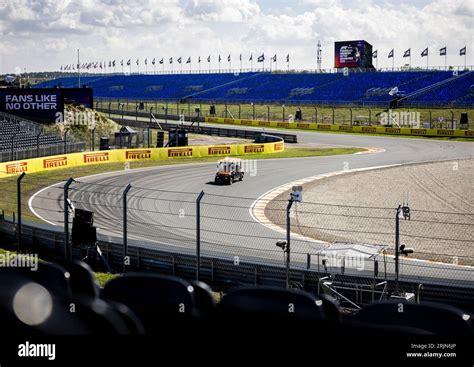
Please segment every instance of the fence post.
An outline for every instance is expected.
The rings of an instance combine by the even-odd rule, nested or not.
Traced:
[[[196,200],[196,280],[199,281],[200,275],[200,249],[201,251],[200,244],[200,212],[200,206],[201,200],[204,195],[204,191],[201,191]]]
[[[41,132],[39,132],[36,136],[36,144],[37,152],[36,157],[40,157],[40,140]]]
[[[352,127],[353,123],[353,112],[352,108],[349,108],[350,114],[350,124]]]
[[[13,161],[15,160],[14,157],[14,151],[15,153],[14,146],[14,140],[16,136],[15,133],[13,136],[12,134],[11,141],[11,159],[9,160]]]
[[[314,107],[315,111],[315,122],[317,125],[318,121],[318,110],[316,106]]]
[[[126,270],[126,266],[128,249],[127,236],[127,195],[132,186],[129,183],[124,190],[123,193],[123,271],[125,274]]]
[[[371,108],[368,108],[369,116],[369,124],[371,127]]]
[[[286,121],[285,120],[285,105],[282,105],[282,122]]]
[[[241,106],[242,105],[238,104],[238,115],[239,117],[237,118],[241,119]]]
[[[22,173],[17,179],[17,214],[18,216],[17,221],[17,225],[18,245],[17,243],[18,249],[16,249],[20,252],[21,251],[22,235],[22,222],[21,201],[21,182],[24,177],[27,173],[23,172]]]
[[[332,113],[333,111],[332,116],[332,123],[334,126],[335,122],[335,108],[332,108]]]
[[[289,289],[290,287],[290,238],[291,240],[290,231],[291,233],[290,211],[294,200],[292,196],[288,201],[288,203],[286,213],[287,218],[286,229],[286,243],[287,241],[285,253],[286,251],[286,288]]]
[[[74,178],[69,178],[65,184],[64,187],[64,199],[63,203],[64,207],[64,228],[65,250],[65,260],[70,260],[69,243],[69,201],[68,194],[69,186],[74,182]]]
[[[267,105],[267,121],[270,121],[270,107],[271,106]]]
[[[111,116],[111,103],[113,102],[109,101],[109,119]]]

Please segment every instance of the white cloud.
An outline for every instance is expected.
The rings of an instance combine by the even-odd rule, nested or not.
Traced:
[[[400,66],[407,61],[400,56],[405,49],[412,48],[412,64],[425,65],[426,59],[422,59],[419,54],[426,46],[430,47],[430,64],[444,65],[444,58],[438,56],[437,48],[448,45],[448,64],[459,65],[465,61],[457,55],[461,47],[468,46],[468,64],[472,63],[472,38],[474,2],[461,0],[422,0],[415,2],[356,0],[351,2],[344,0],[304,0],[292,3],[281,1],[270,3],[255,0],[65,0],[0,0],[0,32],[2,36],[0,54],[2,67],[0,73],[10,72],[20,63],[29,70],[55,70],[62,64],[75,62],[75,49],[80,48],[83,59],[90,61],[99,60],[180,56],[205,57],[210,53],[215,59],[219,53],[224,57],[231,52],[236,66],[237,54],[244,53],[244,68],[247,64],[249,52],[280,55],[279,65],[284,67],[283,56],[290,52],[292,68],[315,68],[316,43],[319,38],[323,46],[323,67],[332,68],[334,41],[349,39],[366,39],[380,52],[379,66],[392,65],[386,56],[395,47],[395,63]],[[218,66],[213,60],[212,68]]]

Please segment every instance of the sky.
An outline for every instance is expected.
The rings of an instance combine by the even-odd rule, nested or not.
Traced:
[[[265,53],[267,60],[265,67],[270,67],[268,59],[277,53],[277,69],[286,69],[286,55],[290,53],[290,68],[295,69],[313,69],[317,67],[316,55],[318,39],[322,46],[322,68],[332,68],[334,61],[334,41],[366,39],[378,53],[378,67],[392,67],[392,60],[387,58],[390,49],[395,49],[395,67],[408,63],[408,58],[402,58],[403,51],[412,48],[411,66],[426,66],[426,59],[420,56],[422,50],[428,47],[430,51],[428,61],[430,66],[444,66],[444,56],[439,56],[439,49],[447,45],[447,65],[464,65],[464,57],[459,56],[459,50],[467,45],[467,65],[474,65],[473,32],[474,0],[388,0],[384,1],[366,0],[115,0],[0,0],[0,74],[22,71],[58,71],[60,66],[77,62],[77,49],[80,49],[81,62],[103,61],[132,59],[132,71],[136,71],[136,58],[140,59],[140,70],[144,71],[143,59],[148,58],[148,71],[152,70],[151,59],[191,57],[193,69],[197,69],[197,57],[202,56],[202,69],[208,69],[207,57],[211,55],[211,69],[218,69],[217,56],[222,55],[221,68],[228,68],[227,57],[231,53],[233,67],[240,67],[238,59],[242,53],[243,68],[250,68],[249,56]],[[165,63],[165,70],[170,69],[170,63]]]

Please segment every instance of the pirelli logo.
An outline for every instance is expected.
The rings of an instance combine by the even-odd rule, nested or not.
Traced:
[[[264,145],[249,145],[244,147],[244,152],[247,153],[263,153],[264,151]]]
[[[102,153],[98,153],[84,154],[84,163],[95,163],[109,161],[109,154],[108,152],[104,152]]]
[[[365,133],[376,133],[376,128],[374,127],[362,127],[362,132]]]
[[[454,136],[454,130],[447,130],[439,129],[441,130],[437,130],[437,134],[439,135],[450,136]]]
[[[252,124],[252,120],[251,120],[243,119],[245,120],[241,120],[241,125],[247,126],[251,126]]]
[[[270,122],[268,121],[259,121],[258,124],[260,126],[270,126]]]
[[[282,143],[275,143],[274,146],[274,150],[276,151],[280,151],[284,149],[284,144]]]
[[[388,133],[395,134],[400,134],[401,130],[400,128],[388,128],[390,127],[386,128],[386,132]]]
[[[339,131],[351,131],[353,130],[353,126],[344,125],[340,125],[339,127]]]
[[[183,148],[179,149],[169,149],[168,152],[168,157],[189,157],[193,155],[193,149],[191,148]]]
[[[277,127],[284,128],[289,128],[289,123],[287,123],[279,122],[281,123],[277,123]]]
[[[67,166],[68,162],[67,157],[65,156],[61,157],[44,159],[43,160],[43,168],[51,168],[62,167]]]
[[[225,118],[224,121],[224,123],[229,124],[234,124],[234,120],[232,119]]]
[[[425,135],[427,134],[427,130],[425,129],[411,129],[411,134],[414,135]]]
[[[208,122],[218,122],[218,118],[208,117]]]
[[[331,129],[331,125],[327,124],[318,124],[317,127],[319,130],[329,130]]]
[[[469,136],[470,137],[474,136],[474,131],[470,130],[466,130],[468,131],[465,131],[465,136]]]
[[[151,150],[135,150],[133,151],[126,151],[125,154],[125,159],[127,160],[146,159],[150,159],[151,157]]]
[[[227,155],[231,153],[231,147],[229,146],[223,146],[221,147],[208,147],[208,155]]]
[[[28,163],[26,162],[17,162],[19,163],[11,164],[7,164],[6,167],[6,173],[9,174],[15,174],[20,173],[27,172],[28,168]]]
[[[308,123],[297,123],[297,128],[304,129],[309,129],[309,127],[310,127]]]

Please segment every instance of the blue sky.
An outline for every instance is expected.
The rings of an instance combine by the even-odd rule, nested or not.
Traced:
[[[217,58],[220,53],[224,59],[231,52],[234,66],[238,66],[238,54],[243,53],[243,68],[251,66],[247,61],[250,54],[278,55],[278,68],[287,68],[283,58],[290,52],[292,69],[316,69],[316,41],[321,40],[323,51],[323,68],[333,67],[334,42],[342,40],[365,39],[379,51],[378,67],[390,67],[392,62],[387,57],[389,50],[395,49],[395,65],[400,66],[408,62],[408,58],[402,59],[402,52],[412,48],[412,66],[426,66],[426,58],[421,58],[420,53],[427,46],[430,50],[429,64],[444,66],[444,57],[439,57],[439,48],[448,46],[448,65],[464,65],[464,58],[459,56],[459,49],[468,46],[467,65],[473,64],[472,45],[474,2],[462,0],[377,1],[373,0],[300,0],[292,1],[270,0],[0,0],[0,73],[10,73],[16,70],[57,70],[59,66],[75,62],[77,48],[81,49],[82,61],[141,60],[142,71],[144,58],[192,57],[192,68],[197,69],[196,58],[211,55],[211,68],[218,68]],[[203,63],[202,68],[208,68],[209,64]],[[222,67],[229,66],[224,61]]]

